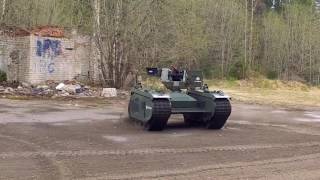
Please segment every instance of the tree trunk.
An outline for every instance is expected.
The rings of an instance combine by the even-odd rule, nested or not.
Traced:
[[[310,83],[313,83],[312,68],[313,64],[312,63],[312,47],[310,44],[310,50],[309,48],[310,53],[309,58],[309,67],[310,65],[309,74],[309,79]]]
[[[5,13],[6,9],[6,0],[2,0],[2,11],[0,19],[0,22],[3,22],[4,20]]]
[[[105,62],[106,56],[104,50],[103,52],[103,47],[101,38],[100,13],[100,0],[93,0],[94,18],[94,40],[97,50],[98,48],[99,55],[98,60],[98,64],[100,65],[102,77],[102,85],[104,86],[106,85],[106,81],[108,77],[107,74],[107,68],[105,64]]]
[[[243,77],[247,76],[246,75],[246,71],[245,73],[246,69],[247,63],[247,36],[248,20],[248,0],[245,0],[246,4],[245,12],[246,10],[245,17],[245,31],[244,29],[245,33],[244,31],[245,36],[245,40],[244,57],[245,55],[244,60],[243,73]]]
[[[225,67],[224,65],[225,61],[226,45],[226,41],[227,35],[225,31],[226,27],[225,17],[225,13],[224,11],[221,18],[221,22],[220,33],[222,38],[221,49],[221,78],[223,78],[225,73]]]
[[[120,88],[122,85],[121,70],[121,64],[123,56],[122,45],[120,38],[121,34],[120,29],[121,18],[122,12],[122,0],[117,0],[116,9],[115,29],[114,40],[115,38],[114,45],[114,57],[112,63],[113,67],[112,71],[113,75],[113,85],[118,88]]]
[[[251,64],[252,66],[254,56],[253,51],[253,22],[254,18],[255,0],[252,0],[251,3],[251,14],[250,29],[250,52],[249,69],[251,69]]]

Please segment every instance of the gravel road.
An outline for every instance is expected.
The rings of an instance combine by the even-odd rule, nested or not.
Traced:
[[[0,99],[0,179],[167,179],[282,179],[320,179],[320,110],[297,110],[256,105],[233,103],[233,113],[225,128],[219,131],[206,130],[202,127],[188,127],[183,124],[182,116],[172,116],[166,130],[162,132],[146,132],[138,125],[129,121],[126,114],[127,105],[125,100],[110,100],[110,102],[102,103],[75,101],[41,101],[35,100],[23,101]]]

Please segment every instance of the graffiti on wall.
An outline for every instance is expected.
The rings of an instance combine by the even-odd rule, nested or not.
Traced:
[[[35,67],[33,68],[38,70],[37,71],[42,73],[46,72],[50,74],[54,73],[55,71],[55,58],[62,54],[62,48],[61,41],[57,40],[47,39],[43,39],[45,40],[37,40],[36,45],[36,55],[40,58],[40,62],[36,62],[34,65]]]
[[[61,43],[62,42],[58,40],[54,40],[46,39],[42,41],[41,40],[37,40],[37,50],[36,52],[37,56],[43,57],[44,56],[51,57],[55,57],[59,56],[62,52]]]

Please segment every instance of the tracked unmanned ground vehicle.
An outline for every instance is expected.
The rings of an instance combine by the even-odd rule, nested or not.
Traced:
[[[142,87],[141,83],[138,83],[131,92],[130,103],[129,101],[128,110],[129,118],[138,121],[144,126],[146,130],[153,131],[162,131],[166,126],[171,114],[183,114],[185,123],[190,125],[197,124],[204,124],[209,129],[222,129],[231,113],[231,109],[230,98],[221,91],[209,91],[208,87],[203,81],[202,73],[198,71],[188,71],[184,70],[180,71],[175,68],[147,68],[148,75],[160,77],[163,84],[171,92],[159,92]]]

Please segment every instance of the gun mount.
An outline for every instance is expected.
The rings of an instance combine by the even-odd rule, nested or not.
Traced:
[[[188,74],[186,70],[178,70],[175,68],[170,69],[168,68],[164,68],[160,69],[156,68],[147,68],[147,71],[148,75],[155,76],[159,76],[161,81],[167,89],[171,90],[172,91],[180,91],[183,89],[187,89],[192,90],[199,89],[206,90],[207,85],[203,83],[203,76],[201,72],[202,71],[189,71]]]

